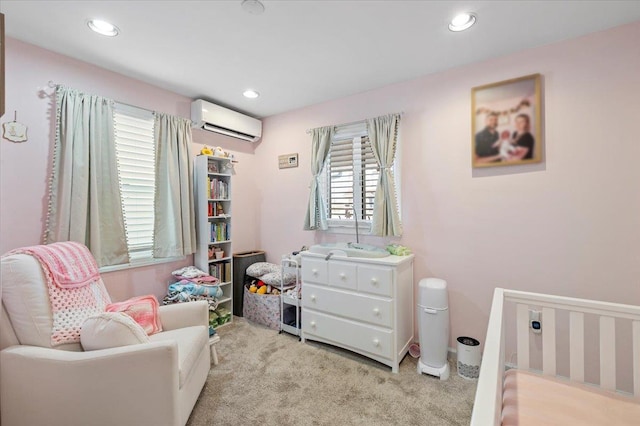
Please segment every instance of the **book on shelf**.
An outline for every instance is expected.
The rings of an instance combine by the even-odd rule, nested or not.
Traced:
[[[228,183],[222,180],[215,178],[211,179],[207,177],[208,185],[208,198],[213,199],[229,199],[228,188]]]
[[[230,226],[225,222],[210,222],[210,232],[211,242],[226,241],[230,239]]]
[[[217,202],[209,201],[208,204],[208,216],[226,216],[224,212],[224,210],[222,202]]]
[[[224,270],[225,282],[231,281],[232,280],[231,276],[232,278],[231,266],[232,266],[231,262],[227,262],[225,263],[224,264]]]
[[[218,278],[221,283],[227,282],[231,281],[231,262],[226,262],[222,263],[211,264],[209,267],[209,274],[214,277]]]

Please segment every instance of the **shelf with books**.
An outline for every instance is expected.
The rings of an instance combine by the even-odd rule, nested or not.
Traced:
[[[223,199],[225,200],[217,199],[207,199],[207,214],[209,218],[231,218],[230,209],[230,199]]]
[[[230,177],[217,176],[219,177],[207,177],[207,198],[211,199],[228,200],[229,198],[229,183]]]
[[[219,300],[219,304],[233,313],[233,299],[232,272],[233,268],[231,222],[231,192],[232,170],[230,159],[225,158],[200,155],[195,158],[195,203],[197,230],[197,250],[194,256],[195,266],[220,280],[219,286],[224,290],[224,297]]]

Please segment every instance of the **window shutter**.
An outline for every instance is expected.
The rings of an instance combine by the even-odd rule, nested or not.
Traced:
[[[363,137],[361,142],[362,158],[361,165],[362,163],[362,181],[361,186],[363,194],[362,193],[363,219],[366,220],[372,220],[374,200],[380,172],[378,165],[372,150],[370,142],[368,137]]]
[[[352,139],[345,139],[338,141],[334,141],[331,146],[329,157],[329,164],[330,168],[328,184],[329,184],[329,207],[328,218],[349,219],[353,216],[353,185],[354,179]]]
[[[328,187],[328,218],[353,220],[354,211],[353,206],[355,201],[357,209],[361,214],[360,220],[371,220],[376,189],[379,176],[379,168],[367,136],[351,139],[333,140],[331,147],[328,162],[329,166]]]
[[[154,119],[152,113],[143,110],[128,108],[124,106],[117,106],[114,115],[116,153],[118,161],[118,170],[122,195],[123,211],[130,257],[132,261],[153,257],[154,213],[155,179],[155,162]]]

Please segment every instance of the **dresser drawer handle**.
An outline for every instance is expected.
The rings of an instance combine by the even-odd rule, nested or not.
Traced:
[[[310,324],[311,327],[314,328],[316,327],[316,323],[315,321],[311,321]]]
[[[316,269],[312,269],[312,275],[317,276],[318,274],[318,270]]]
[[[344,281],[346,278],[346,277],[345,273],[340,273],[340,279]]]
[[[373,341],[373,345],[376,347],[379,347],[380,345],[380,341],[378,339],[374,339]]]
[[[372,278],[371,280],[371,284],[375,286],[379,285],[378,284],[378,280],[376,278]]]
[[[316,297],[315,295],[311,295],[310,297],[311,301],[315,301],[314,302],[316,301]]]
[[[374,307],[373,312],[375,316],[380,316],[380,312],[379,308],[375,308]]]

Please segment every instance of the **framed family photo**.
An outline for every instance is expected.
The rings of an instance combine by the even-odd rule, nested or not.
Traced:
[[[488,167],[535,163],[542,161],[542,145],[543,141],[541,117],[541,78],[540,73],[472,88],[472,167]]]

